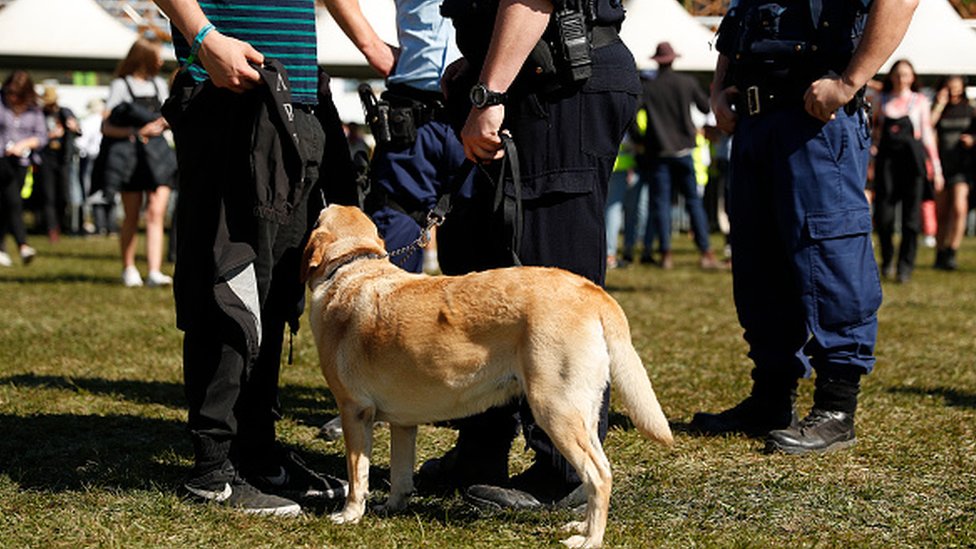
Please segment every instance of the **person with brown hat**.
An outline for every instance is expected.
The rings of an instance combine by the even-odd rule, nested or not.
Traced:
[[[79,122],[71,110],[59,104],[59,96],[55,86],[45,85],[41,99],[48,135],[48,142],[40,151],[41,162],[35,169],[35,181],[34,190],[38,195],[38,199],[32,202],[36,217],[41,220],[51,242],[58,242],[67,211],[68,195],[70,191],[70,171],[75,139],[80,133]]]
[[[645,232],[643,258],[647,261],[652,260],[654,239],[659,239],[660,266],[669,270],[672,266],[671,243],[671,185],[677,185],[679,192],[684,196],[696,245],[701,255],[700,266],[705,269],[718,269],[721,265],[710,249],[708,223],[701,195],[698,190],[692,154],[696,140],[696,129],[691,119],[691,105],[706,115],[710,110],[707,96],[693,77],[673,71],[672,64],[679,55],[667,40],[659,43],[651,59],[658,63],[659,69],[655,77],[644,81],[641,108],[647,109],[648,123],[644,138],[644,150],[639,159],[650,188],[649,213]]]

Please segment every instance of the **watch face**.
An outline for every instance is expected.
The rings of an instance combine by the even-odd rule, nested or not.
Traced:
[[[470,95],[470,99],[473,105],[477,107],[481,107],[485,105],[488,99],[487,94],[487,90],[484,86],[480,85],[475,85],[471,90]]]

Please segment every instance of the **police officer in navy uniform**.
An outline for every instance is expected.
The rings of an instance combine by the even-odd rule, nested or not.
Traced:
[[[720,53],[712,89],[712,105],[720,127],[733,134],[730,216],[735,304],[754,365],[752,394],[735,407],[716,414],[697,413],[690,427],[705,434],[743,433],[766,437],[766,450],[797,454],[830,451],[855,443],[854,417],[861,376],[872,371],[881,291],[871,243],[871,211],[863,193],[870,141],[862,89],[901,41],[918,0],[742,0],[733,3],[720,28],[718,46]],[[816,369],[813,409],[803,420],[796,422],[794,406],[798,378],[809,376]]]
[[[489,218],[496,187],[479,178],[471,201],[460,201],[438,233],[440,256],[477,268],[511,266],[513,250],[523,265],[561,267],[603,286],[606,268],[605,207],[607,187],[620,142],[635,113],[640,86],[634,58],[617,34],[625,13],[620,0],[502,0],[484,16],[476,11],[490,3],[461,0],[464,6],[445,4],[441,11],[454,19],[459,47],[469,67],[448,91],[448,102],[463,99],[458,117],[466,158],[482,164],[507,157],[500,134],[510,133],[517,151],[518,194],[511,179],[504,179],[509,204],[513,195],[521,194],[522,222],[510,241],[511,232],[492,224]],[[517,412],[528,444],[535,452],[534,465],[514,478],[479,478],[477,471],[507,472],[508,452],[515,434],[511,409],[495,409],[460,424],[458,444],[444,459],[430,461],[421,468],[421,477],[436,473],[451,478],[453,468],[464,467],[475,474],[455,476],[461,485],[482,481],[468,488],[466,495],[485,506],[530,508],[548,505],[576,505],[586,500],[577,474],[533,421],[526,405]],[[609,388],[600,415],[601,441],[606,434]]]

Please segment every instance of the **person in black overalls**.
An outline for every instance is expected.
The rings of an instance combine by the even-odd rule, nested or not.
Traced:
[[[935,135],[931,125],[929,101],[917,91],[917,80],[914,69],[907,60],[898,60],[883,81],[880,104],[877,109],[875,126],[878,131],[874,184],[874,217],[880,245],[882,274],[901,283],[909,282],[915,263],[918,246],[918,236],[922,232],[921,207],[927,184],[927,160],[931,160],[935,190],[941,190],[944,184],[940,160],[936,151]],[[901,205],[901,238],[896,267],[894,263],[895,250],[893,243],[896,209]]]
[[[440,257],[470,269],[510,266],[516,256],[524,265],[561,267],[603,286],[606,266],[604,212],[609,179],[620,142],[635,113],[640,87],[633,56],[616,34],[625,14],[619,0],[601,0],[591,3],[539,0],[505,1],[497,8],[474,2],[445,3],[441,12],[453,19],[461,51],[469,67],[449,85],[448,101],[452,103],[467,158],[478,163],[513,157],[505,151],[499,132],[509,132],[517,151],[520,186],[513,184],[515,177],[493,175],[504,180],[505,205],[496,210],[496,189],[484,176],[476,181],[472,199],[458,203],[439,232]],[[575,506],[586,500],[578,476],[534,422],[526,406],[521,406],[518,414],[527,443],[535,452],[535,462],[526,472],[505,481],[509,449],[515,434],[514,408],[498,408],[459,423],[459,443],[448,455],[421,468],[421,476],[442,476],[470,485],[465,494],[477,503],[492,507],[531,508],[547,505]],[[559,44],[559,28],[578,56],[557,60],[554,73],[539,55],[542,35]],[[600,413],[600,439],[606,435],[609,388]],[[575,20],[585,35],[570,36],[568,20]],[[495,225],[496,215],[509,221]],[[522,215],[511,215],[511,203]],[[446,272],[454,266],[441,262]],[[490,472],[494,479],[477,472]],[[470,474],[456,474],[463,468]]]
[[[176,157],[162,133],[169,127],[159,111],[167,93],[166,82],[158,76],[162,63],[160,44],[141,38],[132,45],[125,59],[120,62],[110,89],[102,128],[103,140],[95,168],[95,184],[107,202],[112,203],[116,192],[121,192],[125,216],[120,232],[120,245],[123,263],[122,282],[127,287],[143,286],[143,280],[136,266],[136,240],[141,209],[146,195],[146,254],[148,266],[147,283],[151,286],[169,286],[173,280],[161,271],[163,249],[164,219],[176,173]]]
[[[860,377],[873,368],[881,285],[873,259],[870,209],[864,194],[870,139],[861,90],[900,42],[913,13],[916,0],[783,0],[775,4],[754,0],[735,1],[720,26],[718,45],[720,53],[712,89],[712,105],[720,128],[734,134],[731,161],[731,244],[734,251],[733,286],[736,307],[754,365],[752,394],[737,406],[719,413],[696,413],[690,429],[705,434],[743,433],[767,437],[765,450],[797,454],[827,451],[851,446],[855,441],[854,420]],[[810,375],[811,368],[817,371],[813,408],[802,421],[795,421],[794,403],[798,379]]]

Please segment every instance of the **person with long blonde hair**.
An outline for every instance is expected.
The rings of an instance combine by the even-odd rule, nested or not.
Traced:
[[[108,161],[104,186],[111,191],[120,190],[125,216],[120,232],[120,245],[123,264],[122,282],[127,287],[143,286],[143,280],[135,264],[139,218],[145,200],[146,252],[148,267],[146,283],[150,286],[168,286],[173,280],[161,271],[163,249],[164,219],[175,175],[175,155],[153,155],[150,150],[166,152],[163,133],[169,128],[159,109],[168,96],[168,85],[159,75],[163,64],[160,43],[139,37],[116,69],[107,100],[102,130],[107,148]],[[128,109],[130,116],[113,115],[113,109],[127,102],[138,106]]]

